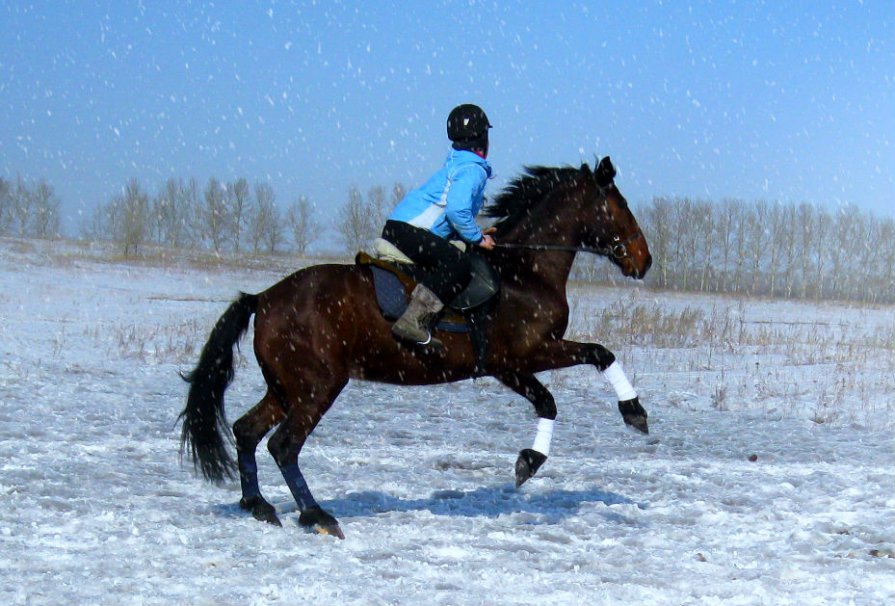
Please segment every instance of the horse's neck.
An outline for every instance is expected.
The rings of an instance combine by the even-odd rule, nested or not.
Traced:
[[[550,286],[564,291],[575,257],[574,249],[581,245],[581,224],[575,211],[577,207],[569,197],[575,193],[569,193],[560,200],[548,200],[543,202],[499,240],[516,245],[530,246],[532,249],[519,249],[520,271],[525,275],[530,275],[541,286]],[[571,250],[537,250],[537,246],[554,247],[567,247]]]

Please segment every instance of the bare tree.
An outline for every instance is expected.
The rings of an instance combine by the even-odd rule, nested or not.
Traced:
[[[812,244],[815,209],[810,203],[801,203],[796,210],[798,231],[796,235],[796,255],[798,259],[798,276],[797,281],[800,287],[800,299],[807,299],[809,295],[809,285],[813,280],[812,272],[813,262],[812,256],[813,252]]]
[[[204,191],[203,221],[205,234],[215,253],[223,250],[230,224],[230,218],[226,202],[225,192],[217,178],[211,177],[208,182]]]
[[[235,251],[239,252],[241,249],[243,226],[250,222],[250,191],[248,183],[245,178],[239,178],[235,182],[228,184],[226,189],[227,193],[227,205],[232,223],[232,232]]]
[[[812,226],[812,235],[811,246],[813,250],[811,254],[816,264],[813,270],[815,276],[809,277],[815,282],[815,299],[818,300],[825,296],[826,281],[828,273],[826,269],[829,265],[830,236],[833,222],[829,214],[819,209],[814,215],[815,222]]]
[[[270,184],[258,182],[255,186],[255,209],[252,215],[251,234],[254,252],[258,252],[262,250],[271,253],[275,252],[278,245],[283,241],[283,228],[279,209],[275,205],[275,192]]]
[[[176,247],[185,247],[190,241],[190,232],[192,221],[192,214],[195,213],[196,183],[193,179],[188,187],[182,179],[176,179],[172,177],[167,180],[153,201],[152,210],[152,228],[154,232],[154,240],[160,244]]]
[[[691,221],[690,229],[696,231],[691,239],[692,243],[690,247],[694,269],[700,269],[698,290],[703,293],[709,289],[709,283],[715,263],[715,236],[716,236],[714,207],[710,202],[703,200],[694,200],[691,207]]]
[[[185,222],[185,232],[186,243],[192,248],[200,248],[204,246],[203,237],[203,218],[204,211],[199,182],[195,177],[191,177],[181,192],[182,217]]]
[[[53,189],[42,177],[35,185],[31,193],[31,210],[29,235],[39,238],[49,238],[58,236],[60,223],[59,210],[60,202]]]
[[[788,298],[793,296],[795,275],[797,263],[798,210],[796,206],[790,204],[783,207],[780,217],[780,221],[783,225],[774,231],[774,237],[782,240],[782,250],[781,267],[783,282],[783,295]],[[772,295],[775,293],[772,286]]]
[[[658,284],[665,289],[670,286],[669,267],[671,263],[670,254],[670,220],[672,205],[668,198],[660,197],[654,197],[651,202],[644,210],[642,220],[642,227],[647,236],[654,263],[659,272]]]
[[[767,250],[768,260],[764,273],[768,280],[768,292],[773,296],[776,291],[778,279],[782,277],[786,242],[786,223],[784,219],[783,209],[781,205],[776,203],[770,205],[768,212],[768,225],[766,230],[769,234]]]
[[[882,219],[879,229],[878,238],[880,243],[877,247],[878,254],[877,261],[877,272],[871,288],[874,295],[874,300],[879,301],[895,302],[895,218]]]
[[[854,235],[856,239],[849,246],[850,254],[848,290],[845,294],[847,298],[853,300],[872,301],[874,296],[870,286],[873,281],[876,261],[879,257],[879,252],[886,245],[878,239],[879,223],[870,216],[861,213],[854,209],[857,215]]]
[[[11,232],[21,237],[25,237],[27,233],[29,217],[32,210],[32,198],[30,190],[21,175],[17,175],[16,184],[12,198],[12,223]]]
[[[316,241],[319,236],[319,230],[320,226],[313,216],[313,207],[308,198],[304,196],[300,196],[287,210],[286,222],[290,229],[295,249],[298,254],[302,256],[306,255],[308,248]]]
[[[172,204],[169,204],[165,186],[162,186],[150,202],[149,219],[149,228],[148,239],[153,242],[159,245],[166,245],[165,216]]]
[[[142,189],[135,178],[131,178],[125,186],[120,194],[115,195],[108,204],[102,205],[94,211],[92,222],[82,230],[86,236],[101,239],[107,239],[121,244],[125,256],[137,253],[139,248],[146,240],[149,230],[149,197]]]
[[[375,217],[371,215],[370,209],[363,199],[361,192],[355,185],[349,189],[347,203],[339,209],[338,216],[337,229],[341,237],[346,253],[351,254],[362,249],[376,236],[379,226],[375,221]]]
[[[729,288],[728,279],[730,272],[731,263],[737,218],[737,204],[733,201],[728,199],[722,201],[715,224],[717,234],[715,240],[720,248],[718,261],[719,265],[718,273],[719,278],[714,289],[725,291]]]
[[[855,268],[849,267],[849,262],[854,254],[854,243],[858,241],[857,234],[859,230],[859,214],[853,206],[847,205],[839,209],[832,223],[832,229],[830,245],[827,251],[831,266],[829,282],[830,290],[835,295],[849,291],[851,279],[855,274]]]
[[[768,229],[769,207],[766,201],[761,200],[755,203],[749,208],[746,216],[745,231],[744,235],[747,240],[746,252],[748,256],[751,281],[748,290],[749,294],[756,294],[761,279],[763,274],[762,270],[767,259],[767,253],[770,237]]]
[[[144,243],[147,231],[149,202],[148,196],[141,188],[136,178],[131,178],[125,188],[123,203],[123,218],[124,222],[122,232],[125,257],[132,253],[137,253],[139,246]]]

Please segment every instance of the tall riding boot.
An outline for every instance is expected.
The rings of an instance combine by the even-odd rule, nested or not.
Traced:
[[[419,283],[411,294],[411,299],[405,312],[395,323],[392,328],[392,333],[397,337],[403,340],[426,345],[430,344],[435,345],[441,344],[432,338],[430,331],[430,324],[435,315],[442,310],[444,306],[441,300],[430,289]]]

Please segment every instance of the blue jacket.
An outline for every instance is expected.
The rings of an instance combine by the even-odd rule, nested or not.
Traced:
[[[483,235],[475,220],[484,203],[483,192],[488,179],[491,175],[491,167],[487,161],[471,151],[452,149],[442,167],[422,186],[409,192],[390,214],[388,219],[407,223],[429,231],[445,239],[458,236],[467,243],[476,244],[482,240]]]

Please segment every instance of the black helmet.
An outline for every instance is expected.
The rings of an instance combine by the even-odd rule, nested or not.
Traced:
[[[450,140],[464,147],[470,147],[487,142],[488,132],[491,125],[484,111],[479,107],[473,104],[462,104],[452,110],[447,120],[447,133]]]

